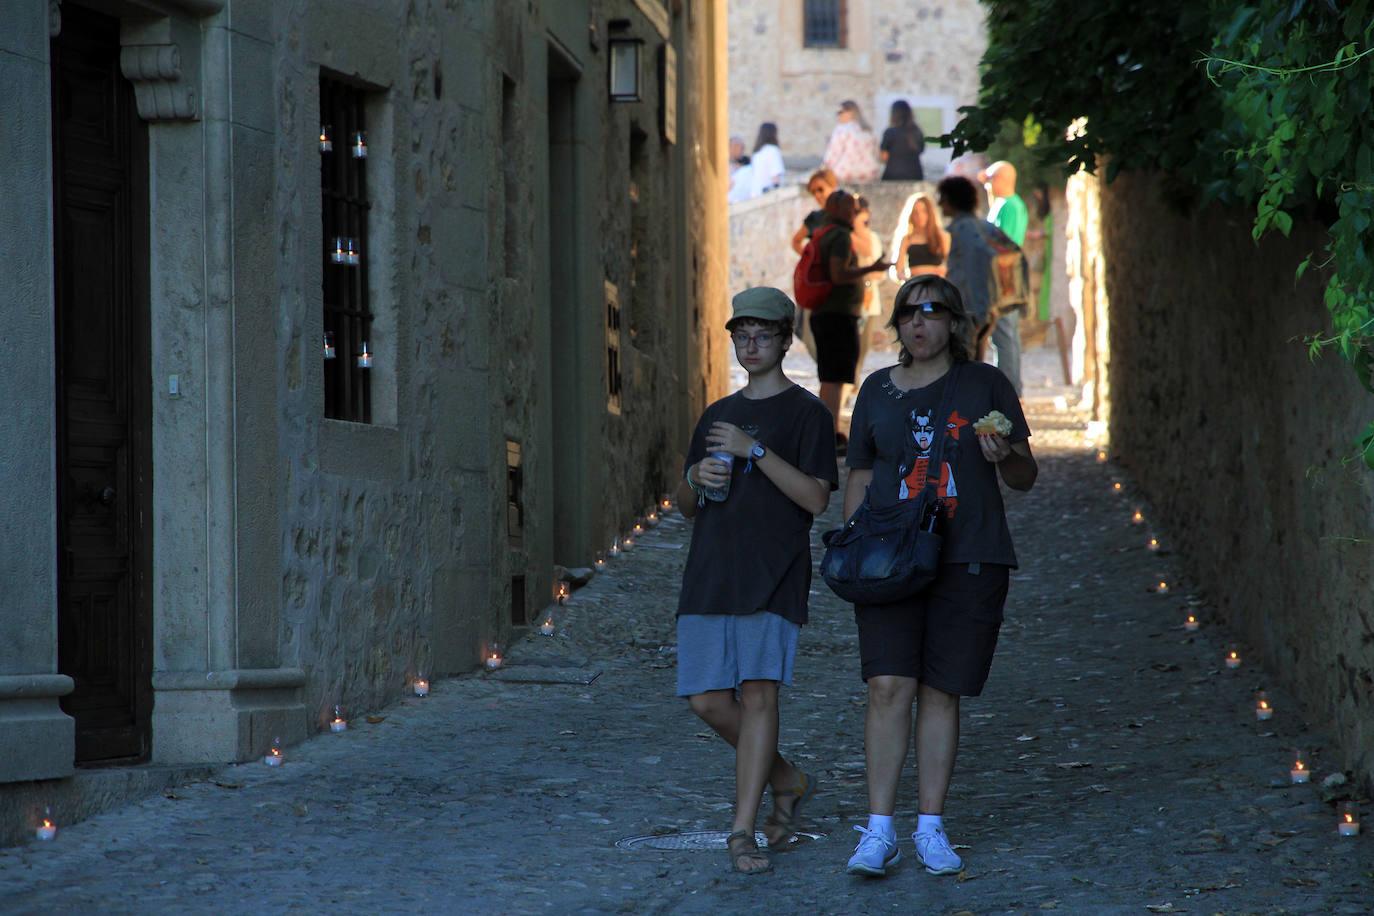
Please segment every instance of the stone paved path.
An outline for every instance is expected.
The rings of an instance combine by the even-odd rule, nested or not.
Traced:
[[[506,683],[480,674],[438,682],[429,699],[409,699],[340,735],[322,735],[291,751],[285,767],[247,765],[63,830],[55,842],[0,850],[0,912],[656,913],[995,913],[1043,910],[1097,913],[1368,913],[1374,905],[1374,838],[1338,839],[1332,807],[1321,800],[1327,736],[1307,724],[1284,691],[1269,689],[1278,713],[1270,723],[1255,723],[1250,693],[1269,679],[1250,665],[1231,672],[1220,662],[1228,638],[1197,604],[1204,628],[1191,636],[1180,628],[1190,591],[1170,560],[1145,550],[1147,531],[1130,523],[1131,498],[1110,493],[1111,470],[1083,446],[1080,419],[1054,409],[1044,389],[1029,398],[1042,474],[1035,491],[1008,499],[1023,567],[1014,579],[999,653],[986,694],[964,706],[964,741],[947,816],[952,839],[967,846],[964,876],[935,878],[908,862],[884,882],[845,877],[853,824],[865,815],[861,738],[863,698],[851,615],[818,580],[792,689],[784,694],[784,751],[821,776],[822,791],[804,818],[819,838],[775,858],[775,873],[754,879],[731,875],[723,851],[624,851],[615,841],[637,835],[729,829],[731,755],[673,696],[672,615],[688,529],[679,516],[669,519],[561,612],[559,637],[532,637],[512,649],[512,672],[602,671],[590,686]],[[1311,751],[1314,785],[1289,786],[1290,749],[1300,744]],[[915,826],[910,773],[897,815],[907,833]],[[1148,590],[1161,576],[1171,583],[1167,597]],[[817,531],[836,523],[838,497]]]

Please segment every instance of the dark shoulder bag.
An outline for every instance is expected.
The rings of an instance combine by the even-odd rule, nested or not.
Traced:
[[[883,507],[872,507],[868,495],[843,528],[829,531],[823,537],[826,548],[819,571],[829,587],[843,600],[857,604],[885,604],[912,597],[931,585],[938,573],[942,535],[922,524],[936,507],[938,484],[948,445],[948,417],[952,408],[961,365],[958,361],[952,366],[937,416],[939,436],[930,453],[934,461],[920,495]],[[908,470],[914,458],[914,443],[909,441],[905,454]]]

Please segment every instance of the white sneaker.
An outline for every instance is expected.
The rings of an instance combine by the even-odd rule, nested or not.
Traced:
[[[918,859],[928,872],[935,875],[957,874],[964,868],[961,858],[953,851],[944,830],[913,834]]]
[[[861,833],[862,837],[848,862],[846,870],[848,874],[875,877],[884,877],[888,867],[896,864],[900,859],[900,854],[895,837],[888,838],[879,832],[857,825],[853,828]]]

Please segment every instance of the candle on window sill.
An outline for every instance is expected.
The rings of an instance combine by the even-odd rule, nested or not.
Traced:
[[[319,149],[321,153],[325,153],[332,152],[333,146],[330,125],[322,125],[319,134]]]
[[[1273,708],[1267,697],[1267,693],[1261,690],[1256,693],[1255,717],[1259,721],[1267,721],[1273,718]]]
[[[347,240],[343,237],[335,237],[331,254],[331,261],[336,264],[348,264]]]
[[[358,266],[360,263],[360,253],[358,245],[355,239],[349,238],[345,238],[345,259],[344,263],[349,266]]]
[[[549,616],[540,624],[540,631],[543,636],[554,636],[556,632],[556,627],[551,616]]]
[[[1354,800],[1343,802],[1339,808],[1338,817],[1338,832],[1340,836],[1345,837],[1359,836],[1360,826],[1358,806]]]
[[[1186,632],[1195,632],[1199,629],[1200,624],[1196,616],[1190,613],[1185,617],[1184,628]]]
[[[430,685],[429,680],[421,675],[414,680],[413,688],[415,696],[420,697],[425,697],[429,695],[430,689]]]
[[[1228,650],[1225,659],[1226,668],[1234,670],[1239,668],[1242,662],[1238,647],[1232,645]]]
[[[371,368],[373,364],[373,357],[368,348],[367,342],[363,340],[361,352],[357,356],[357,364],[359,368]]]
[[[36,839],[43,841],[50,841],[54,839],[57,833],[57,828],[51,817],[50,807],[45,807],[44,812],[44,816],[41,821],[35,832]]]
[[[282,765],[284,761],[284,757],[280,737],[275,737],[269,750],[263,759],[265,765],[273,767],[278,767]]]
[[[350,148],[353,158],[360,159],[367,158],[368,153],[365,132],[360,131],[354,133],[351,142]]]
[[[333,334],[334,333],[326,331],[324,334],[323,357],[326,361],[335,359],[337,354]]]
[[[1310,780],[1310,770],[1306,762],[1304,754],[1299,750],[1295,756],[1295,762],[1290,772],[1291,784],[1307,784]]]
[[[330,723],[330,731],[333,733],[340,733],[346,731],[348,727],[347,720],[343,717],[341,707],[337,704],[334,708],[334,716]]]

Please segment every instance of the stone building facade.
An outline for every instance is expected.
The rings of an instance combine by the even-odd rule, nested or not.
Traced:
[[[726,211],[694,204],[725,198],[725,3],[721,0],[12,0],[0,36],[0,152],[3,377],[12,407],[0,415],[0,667],[0,783],[62,779],[78,764],[242,761],[325,726],[336,705],[355,715],[398,697],[415,675],[463,672],[549,604],[554,565],[585,566],[671,484],[694,416],[726,387],[725,364],[703,330],[721,325],[726,307]],[[613,88],[608,71],[612,57],[626,64]]]
[[[752,145],[760,122],[777,122],[783,153],[790,166],[805,167],[819,162],[834,123],[839,102],[854,98],[879,137],[893,100],[907,99],[928,138],[951,130],[958,119],[957,108],[977,101],[979,63],[986,47],[984,16],[978,0],[832,0],[806,4],[795,0],[733,0],[729,3],[730,131]],[[949,162],[949,151],[929,145],[922,161],[937,173]]]

